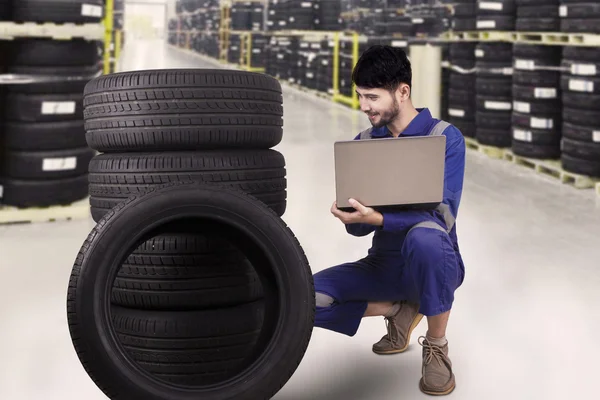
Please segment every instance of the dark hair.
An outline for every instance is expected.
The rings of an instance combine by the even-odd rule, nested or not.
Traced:
[[[373,88],[382,88],[394,92],[402,82],[412,87],[412,74],[411,65],[406,54],[402,49],[384,45],[374,45],[366,50],[359,59],[352,73],[352,80],[358,87]]]

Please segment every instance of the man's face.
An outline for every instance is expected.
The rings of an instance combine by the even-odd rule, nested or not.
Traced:
[[[399,104],[395,96],[387,90],[383,89],[373,89],[357,88],[358,98],[359,98],[361,110],[367,114],[372,125],[377,128],[385,126],[391,122],[399,115],[400,109]]]

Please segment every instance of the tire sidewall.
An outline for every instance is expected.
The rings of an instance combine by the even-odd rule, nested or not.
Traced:
[[[196,400],[200,395],[204,399],[257,399],[273,395],[290,376],[302,357],[311,334],[313,316],[309,314],[314,311],[314,290],[309,266],[301,249],[284,223],[260,202],[238,191],[197,184],[177,184],[152,191],[136,199],[130,199],[121,210],[111,212],[99,222],[96,234],[82,249],[81,269],[75,287],[75,334],[79,337],[78,352],[84,354],[90,374],[100,385],[110,386],[107,392],[118,394],[117,398],[140,399]],[[171,220],[195,216],[209,216],[218,221],[235,224],[245,230],[247,235],[269,252],[276,277],[279,294],[279,318],[272,338],[265,351],[248,371],[239,375],[227,385],[220,385],[211,390],[184,390],[156,381],[126,357],[110,321],[110,289],[122,262],[144,239],[145,234]]]

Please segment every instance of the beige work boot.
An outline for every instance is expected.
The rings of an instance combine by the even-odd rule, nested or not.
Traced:
[[[409,303],[404,301],[400,303],[400,308],[394,316],[385,318],[388,333],[378,342],[373,345],[373,352],[380,355],[402,353],[408,348],[411,334],[424,316],[418,312],[419,308],[419,304]]]
[[[433,344],[428,341],[426,337],[421,336],[418,341],[423,347],[422,377],[419,384],[421,392],[431,395],[446,395],[452,392],[455,387],[455,377],[452,371],[452,364],[448,356],[448,343],[441,347]]]

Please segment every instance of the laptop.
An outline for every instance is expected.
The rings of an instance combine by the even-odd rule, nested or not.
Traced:
[[[352,197],[365,206],[379,209],[388,207],[414,209],[428,209],[437,207],[443,201],[446,136],[426,136],[340,141],[334,143],[336,199],[338,208],[344,211],[354,211],[348,201]]]

